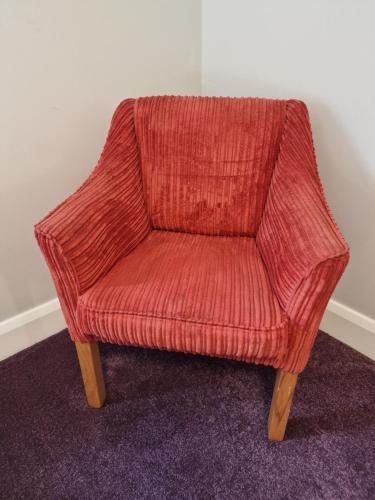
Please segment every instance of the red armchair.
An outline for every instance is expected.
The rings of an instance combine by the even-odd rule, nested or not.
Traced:
[[[269,439],[283,439],[297,377],[307,363],[326,304],[348,261],[348,248],[329,211],[318,176],[307,109],[301,101],[245,98],[188,97],[163,96],[124,100],[114,114],[103,152],[96,168],[80,188],[35,226],[35,233],[52,275],[71,336],[77,348],[88,404],[98,408],[104,403],[105,391],[97,343],[99,341],[196,353],[270,365],[278,370],[268,425]]]

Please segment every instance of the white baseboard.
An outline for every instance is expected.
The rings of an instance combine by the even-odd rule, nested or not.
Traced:
[[[320,329],[365,355],[375,361],[375,320],[331,298],[328,305],[320,326]]]
[[[66,324],[61,311],[58,299],[54,299],[0,322],[0,361],[56,333],[65,328]],[[331,298],[320,326],[323,331],[369,357],[375,360],[375,320],[348,307]]]
[[[67,326],[66,325],[57,297],[56,298],[0,322],[0,360],[4,359],[58,332]]]

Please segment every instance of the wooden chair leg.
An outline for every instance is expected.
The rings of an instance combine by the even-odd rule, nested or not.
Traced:
[[[103,406],[105,400],[106,394],[102,370],[99,350],[97,342],[82,342],[76,341],[75,344],[79,361],[86,396],[88,405],[93,408],[99,408]]]
[[[283,371],[281,368],[277,372],[273,395],[268,421],[268,439],[274,441],[282,441],[284,438],[285,432],[293,397],[294,392],[297,381],[298,375],[293,373]]]

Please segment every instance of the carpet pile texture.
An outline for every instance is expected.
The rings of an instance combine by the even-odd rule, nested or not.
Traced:
[[[212,499],[375,499],[375,363],[325,334],[320,333],[307,369],[300,375],[285,442],[269,443],[266,437],[266,425],[275,374],[272,368],[221,359],[106,344],[100,345],[107,388],[107,403],[100,411],[86,408],[74,346],[64,331],[0,363],[0,498],[48,499],[183,498]]]

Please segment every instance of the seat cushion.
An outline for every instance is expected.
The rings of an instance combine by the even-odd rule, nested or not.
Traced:
[[[253,238],[199,235],[164,231],[152,231],[131,253],[121,259],[104,278],[78,298],[77,319],[81,328],[98,339],[112,342],[225,357],[254,362],[270,363],[284,355],[287,343],[287,321],[272,290],[262,261]]]

